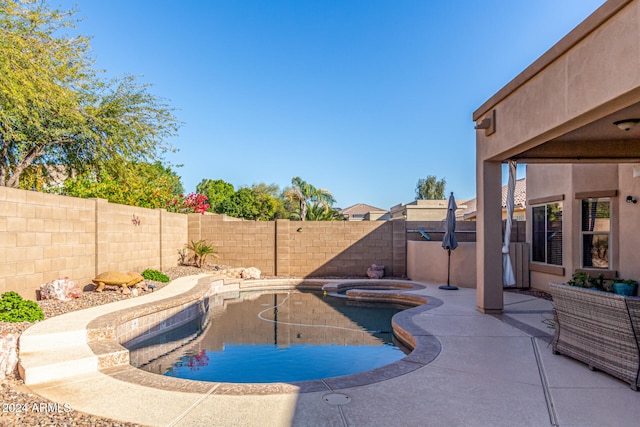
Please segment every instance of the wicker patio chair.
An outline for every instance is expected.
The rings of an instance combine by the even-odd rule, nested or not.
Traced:
[[[568,356],[587,364],[590,369],[598,369],[630,384],[632,389],[637,390],[640,385],[640,349],[638,341],[640,334],[640,297],[626,297],[610,293],[560,284],[550,283],[550,289],[555,306],[554,315],[556,326],[552,347],[554,353]]]

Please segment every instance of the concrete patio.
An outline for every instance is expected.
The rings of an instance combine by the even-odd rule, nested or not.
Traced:
[[[419,357],[405,359],[404,364],[418,363],[411,372],[363,385],[335,388],[332,381],[324,381],[325,390],[302,392],[289,386],[272,393],[227,394],[219,384],[198,388],[197,392],[179,391],[152,387],[135,382],[135,368],[130,368],[119,377],[106,371],[84,373],[62,381],[48,381],[29,386],[34,393],[58,403],[67,403],[75,410],[115,419],[153,426],[470,426],[631,426],[640,423],[640,394],[631,390],[628,385],[600,372],[589,371],[585,365],[565,357],[552,354],[549,343],[552,331],[547,324],[552,318],[552,303],[526,295],[506,292],[504,296],[504,313],[498,316],[483,314],[476,309],[476,293],[474,289],[440,290],[437,285],[421,283],[425,288],[414,292],[442,303],[412,315],[413,325],[418,327],[416,334],[440,341],[441,350],[431,362],[422,364]],[[93,311],[92,318],[109,309],[105,306]],[[170,285],[164,295],[179,292]],[[157,291],[153,299],[163,295]]]

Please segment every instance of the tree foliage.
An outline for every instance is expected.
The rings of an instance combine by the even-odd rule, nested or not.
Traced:
[[[296,211],[292,213],[292,218],[304,221],[307,217],[307,203],[314,202],[326,207],[331,207],[335,203],[335,199],[329,190],[318,188],[297,177],[292,178],[292,186],[284,192],[285,198],[292,204],[297,205]]]
[[[22,173],[33,165],[64,165],[70,177],[73,172],[82,174],[91,168],[100,175],[104,169],[110,176],[119,176],[130,162],[154,162],[166,150],[171,148],[165,141],[177,132],[177,122],[172,111],[163,101],[149,93],[149,85],[140,83],[132,75],[109,80],[105,79],[94,69],[88,39],[83,36],[69,36],[65,32],[75,26],[74,11],[65,12],[49,8],[45,2],[21,2],[14,0],[1,0],[0,5],[0,105],[0,186],[18,187]]]
[[[250,187],[242,187],[235,191],[233,185],[222,180],[203,179],[196,187],[196,191],[207,196],[211,204],[211,211],[217,213],[239,218],[254,220],[271,220],[279,218],[283,218],[287,216],[284,206],[284,200],[279,194],[279,187],[275,184],[266,184],[264,183],[254,184]]]
[[[442,200],[446,198],[445,194],[445,190],[446,182],[444,178],[437,180],[436,176],[432,175],[428,175],[426,179],[419,179],[416,188],[416,200]]]
[[[315,203],[313,202],[308,205],[308,209],[306,215],[306,220],[311,221],[333,221],[338,217],[339,213],[335,210],[324,204],[320,203]]]
[[[222,204],[233,196],[235,192],[234,186],[231,184],[220,179],[215,180],[209,179],[203,179],[196,187],[196,192],[207,196],[211,207],[210,210],[217,213],[224,213],[221,209]]]
[[[68,178],[61,188],[47,190],[60,194],[84,198],[102,198],[114,203],[150,208],[164,208],[179,195],[184,191],[179,177],[169,168],[158,162],[153,164],[147,163],[132,163],[126,164],[118,177],[104,169],[89,169],[85,172],[73,178]]]

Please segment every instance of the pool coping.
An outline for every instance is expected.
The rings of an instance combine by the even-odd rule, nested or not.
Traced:
[[[199,275],[178,279],[157,292],[155,298],[149,298],[152,294],[129,300],[135,302],[123,305],[121,301],[106,305],[103,309],[85,316],[85,345],[95,356],[96,370],[117,380],[137,385],[170,391],[202,394],[241,395],[264,395],[288,393],[307,393],[334,390],[369,385],[407,374],[423,367],[435,359],[441,351],[440,341],[432,334],[420,327],[412,321],[413,316],[442,305],[442,300],[412,293],[425,287],[417,282],[385,279],[323,279],[314,278],[306,279],[232,280],[214,275]],[[346,297],[354,300],[391,302],[415,306],[397,313],[392,320],[395,336],[412,351],[408,355],[396,362],[371,370],[350,375],[298,382],[262,383],[232,383],[200,381],[163,376],[138,369],[129,364],[129,353],[120,343],[124,341],[117,336],[118,327],[127,322],[165,310],[197,304],[205,298],[232,292],[271,290],[278,289],[313,289],[334,292],[346,289]],[[36,383],[38,387],[67,380],[75,375],[62,376],[39,382],[27,381],[28,376],[21,367],[20,371],[27,385]],[[159,295],[166,288],[167,298]],[[29,364],[21,360],[21,366]]]

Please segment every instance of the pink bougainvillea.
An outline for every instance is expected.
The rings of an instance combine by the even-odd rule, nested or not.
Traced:
[[[196,193],[189,193],[187,196],[181,195],[171,201],[167,204],[167,210],[172,212],[189,213],[197,213],[204,214],[209,209],[210,205],[208,202],[208,197],[204,195]]]

